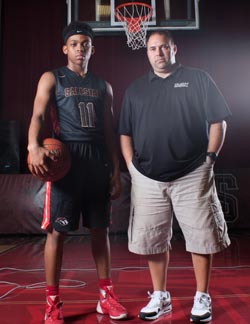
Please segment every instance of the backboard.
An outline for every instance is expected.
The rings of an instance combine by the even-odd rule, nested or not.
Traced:
[[[153,9],[153,13],[148,25],[149,25],[148,30],[161,29],[199,29],[199,0],[138,0],[134,1],[126,0],[66,0],[68,9],[67,16],[67,22],[69,23],[73,20],[81,20],[90,24],[96,35],[120,33],[124,32],[121,22],[118,21],[114,14],[116,6],[128,2],[142,2],[150,5]]]

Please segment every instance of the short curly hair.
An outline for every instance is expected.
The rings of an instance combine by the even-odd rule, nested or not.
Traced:
[[[80,34],[88,36],[93,40],[94,36],[94,34],[92,28],[87,23],[79,21],[74,21],[72,22],[64,28],[62,33],[64,44],[66,44],[67,40],[70,36]]]

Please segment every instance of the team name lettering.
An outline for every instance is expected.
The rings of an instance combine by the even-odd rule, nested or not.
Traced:
[[[69,87],[64,89],[65,97],[67,97],[81,95],[92,97],[99,97],[99,91],[96,89],[87,88],[77,87]]]

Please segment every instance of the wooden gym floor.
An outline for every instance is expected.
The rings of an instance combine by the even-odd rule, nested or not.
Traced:
[[[64,304],[63,310],[66,324],[73,323],[86,323],[115,324],[123,322],[138,324],[144,322],[137,317],[138,312],[147,302],[147,291],[152,291],[147,265],[143,257],[132,254],[127,250],[127,238],[125,234],[115,234],[110,236],[112,256],[112,275],[116,293],[119,297],[120,301],[129,311],[129,318],[125,321],[112,320],[108,317],[95,312],[98,295],[96,273],[90,250],[89,235],[71,236],[66,239],[61,284],[61,294]],[[45,236],[3,236],[0,241],[0,324],[43,324],[45,292],[44,287],[43,252]],[[230,234],[232,244],[228,249],[214,256],[210,291],[213,303],[213,324],[250,324],[250,232],[239,232]],[[195,285],[190,255],[185,252],[182,236],[175,233],[172,243],[172,249],[170,265],[168,276],[168,289],[171,293],[173,308],[172,313],[150,323],[157,324],[180,324],[189,323],[189,315],[192,305]]]

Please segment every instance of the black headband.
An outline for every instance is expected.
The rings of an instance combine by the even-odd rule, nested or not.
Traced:
[[[93,39],[93,34],[89,31],[85,29],[81,29],[77,28],[73,30],[69,30],[69,31],[65,33],[64,38],[64,42],[65,44],[67,40],[70,36],[79,34],[87,36],[91,38],[92,41]]]
[[[87,23],[79,21],[74,21],[69,24],[69,25],[65,27],[62,34],[65,45],[67,40],[70,36],[81,34],[79,35],[84,35],[88,36],[92,41],[94,37],[94,34],[92,30],[92,29]]]

